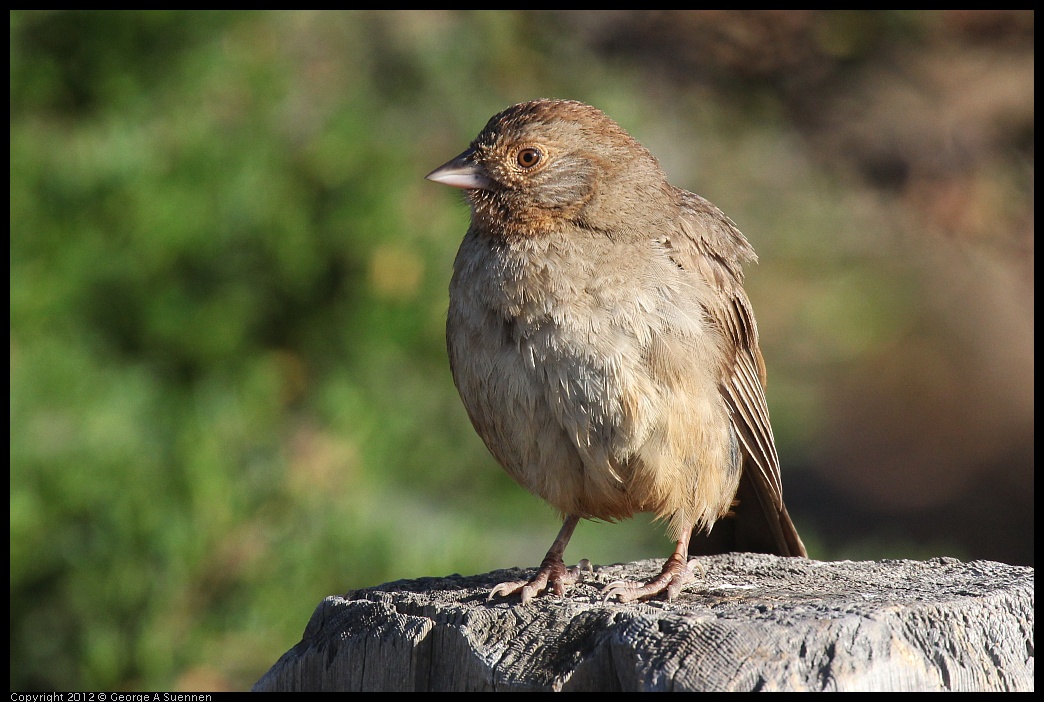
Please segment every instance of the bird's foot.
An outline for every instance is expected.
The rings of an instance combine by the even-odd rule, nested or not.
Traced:
[[[674,553],[666,562],[658,575],[644,584],[622,581],[616,581],[607,585],[603,592],[603,602],[615,597],[621,602],[628,602],[650,598],[664,592],[667,601],[673,600],[686,585],[695,581],[694,569],[700,569],[701,577],[705,574],[701,565],[694,559],[686,562],[687,556]]]
[[[567,588],[580,581],[582,571],[594,571],[588,559],[583,559],[575,566],[567,568],[561,558],[554,559],[550,557],[545,558],[535,576],[530,581],[510,581],[502,583],[493,588],[487,599],[488,602],[497,596],[509,596],[519,592],[523,606],[538,594],[552,592],[559,597],[564,596]]]

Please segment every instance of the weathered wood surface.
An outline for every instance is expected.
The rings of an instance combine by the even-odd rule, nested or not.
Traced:
[[[485,601],[495,583],[521,577],[519,570],[394,582],[325,599],[315,611],[300,643],[290,650],[256,684],[254,690],[603,690],[789,690],[904,691],[955,690],[1033,690],[1033,569],[985,561],[964,563],[947,557],[925,561],[829,562],[751,554],[700,557],[707,576],[671,602],[603,603],[599,594],[605,583],[622,578],[649,577],[659,569],[658,560],[596,568],[563,599],[543,596],[523,607],[516,597]]]

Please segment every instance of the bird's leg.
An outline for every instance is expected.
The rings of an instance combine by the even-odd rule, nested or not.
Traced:
[[[490,592],[487,601],[498,595],[508,596],[517,592],[521,592],[521,601],[524,605],[536,595],[550,590],[557,596],[563,596],[567,588],[578,581],[582,570],[591,570],[590,562],[585,559],[572,568],[566,568],[563,557],[567,545],[579,520],[577,516],[569,515],[542,562],[534,578],[528,581],[510,581],[499,584]]]
[[[696,580],[692,569],[701,568],[696,560],[689,561],[687,551],[692,529],[684,529],[682,538],[678,540],[673,554],[668,558],[659,574],[644,584],[621,581],[616,581],[607,585],[603,593],[603,601],[616,596],[622,603],[649,598],[664,592],[668,601],[674,599],[684,586]]]

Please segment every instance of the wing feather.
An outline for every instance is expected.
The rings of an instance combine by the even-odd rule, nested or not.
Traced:
[[[774,442],[765,395],[765,366],[759,349],[756,323],[747,297],[742,287],[743,275],[741,266],[745,261],[756,260],[754,251],[730,219],[706,200],[689,192],[677,190],[681,212],[680,236],[668,237],[667,247],[673,260],[681,268],[700,275],[720,293],[704,303],[707,316],[729,344],[719,390],[729,408],[734,431],[757,470],[751,477],[763,499],[767,498],[778,512],[783,509],[779,461]]]

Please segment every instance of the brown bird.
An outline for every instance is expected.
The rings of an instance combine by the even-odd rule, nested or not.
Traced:
[[[507,474],[563,514],[563,526],[533,580],[501,583],[489,596],[520,593],[523,602],[547,590],[561,596],[580,576],[580,567],[566,568],[562,556],[580,518],[615,521],[648,511],[666,521],[677,546],[658,576],[646,583],[611,583],[603,594],[626,601],[664,594],[670,600],[694,578],[687,554],[748,550],[791,556],[807,555],[782,500],[779,465],[764,394],[765,372],[753,313],[743,287],[742,262],[756,260],[755,252],[730,219],[704,198],[670,185],[655,157],[600,110],[579,102],[543,99],[515,105],[492,117],[466,151],[426,176],[430,180],[465,190],[472,220],[455,260],[447,322],[447,342],[453,378],[476,431]],[[710,532],[717,520],[728,527]]]

